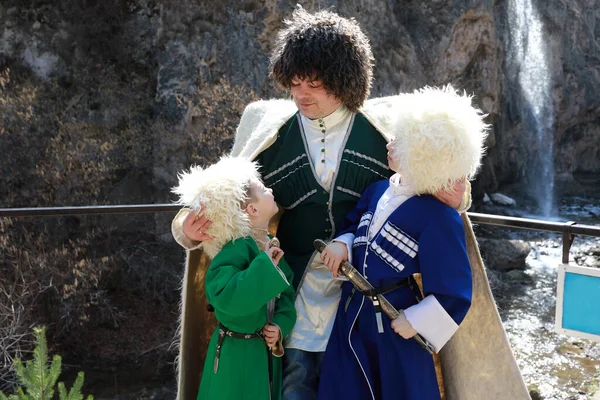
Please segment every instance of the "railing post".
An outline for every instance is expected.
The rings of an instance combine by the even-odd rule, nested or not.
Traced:
[[[577,223],[573,221],[569,221],[564,224],[567,228],[567,231],[563,232],[562,237],[563,244],[562,259],[562,264],[569,264],[569,259],[570,249],[576,235],[571,234],[571,227]]]

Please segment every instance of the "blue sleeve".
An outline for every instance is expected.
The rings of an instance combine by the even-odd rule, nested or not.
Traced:
[[[350,233],[355,234],[359,223],[362,216],[368,209],[369,204],[372,196],[375,191],[376,185],[380,182],[375,182],[367,187],[361,196],[359,201],[353,210],[348,213],[340,225],[340,229],[336,236],[340,236],[346,233]]]
[[[422,276],[424,296],[433,294],[440,304],[458,325],[464,319],[471,304],[472,292],[472,279],[470,263],[467,252],[464,228],[460,216],[455,210],[445,207],[443,213],[422,232],[419,239],[419,262]]]

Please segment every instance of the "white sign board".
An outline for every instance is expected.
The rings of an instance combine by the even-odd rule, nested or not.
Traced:
[[[600,269],[576,266],[568,264],[560,264],[558,271],[557,296],[555,330],[559,333],[600,342]]]

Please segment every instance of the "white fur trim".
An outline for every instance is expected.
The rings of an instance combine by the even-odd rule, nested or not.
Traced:
[[[436,353],[446,344],[458,329],[458,325],[446,311],[437,300],[434,295],[429,295],[419,303],[404,310],[407,319],[415,330],[421,335],[433,346]]]
[[[455,182],[465,177],[469,179],[473,178],[480,164],[483,153],[483,145],[488,127],[485,123],[483,113],[471,105],[472,97],[465,94],[459,94],[450,84],[442,88],[427,87],[410,94],[402,95],[406,99],[396,111],[397,121],[394,129],[393,156],[396,160],[404,181],[412,186],[417,194],[434,193],[441,189],[451,190]]]
[[[201,210],[204,216],[211,221],[211,227],[204,233],[211,234],[215,238],[202,244],[204,250],[210,257],[214,257],[226,243],[237,238],[248,236],[251,232],[250,222],[247,214],[239,207],[246,198],[246,190],[251,179],[260,179],[256,164],[243,158],[225,156],[219,162],[204,169],[198,166],[194,166],[180,174],[178,185],[172,191],[180,197],[177,203],[193,210]]]
[[[275,142],[279,129],[298,111],[294,102],[289,100],[277,99],[271,100],[262,100],[249,104],[244,111],[237,129],[234,144],[230,155],[237,156],[253,160],[260,153]]]
[[[278,131],[298,110],[294,102],[290,100],[280,99],[272,99],[270,100],[262,100],[249,104],[243,112],[236,134],[235,141],[230,155],[253,159],[276,141]],[[388,142],[393,136],[393,122],[397,107],[397,103],[401,96],[393,96],[376,99],[367,100],[360,112],[382,135]]]
[[[394,137],[395,117],[403,99],[402,95],[398,95],[366,100],[360,112],[382,135],[388,142]]]

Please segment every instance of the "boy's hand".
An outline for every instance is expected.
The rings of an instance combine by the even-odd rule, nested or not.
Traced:
[[[186,237],[192,241],[201,242],[208,241],[214,239],[214,236],[204,233],[211,227],[211,221],[202,215],[201,210],[197,212],[195,210],[191,210],[188,214],[184,220],[183,225],[183,231]]]
[[[284,253],[279,247],[274,246],[270,246],[266,251],[269,256],[273,261],[276,266],[279,262],[282,257],[283,257]]]
[[[262,331],[266,343],[269,348],[273,348],[281,337],[281,333],[280,329],[277,325],[271,324],[266,324]]]
[[[440,190],[433,195],[440,201],[449,206],[453,208],[458,209],[463,199],[466,189],[466,183],[465,185],[466,178],[463,178],[455,183],[452,191]]]
[[[328,268],[331,272],[334,278],[338,278],[339,268],[341,263],[348,260],[348,250],[346,244],[339,242],[334,241],[325,247],[321,254],[321,258],[323,262]]]
[[[412,326],[405,316],[404,312],[401,312],[399,317],[398,317],[391,322],[392,329],[399,335],[405,339],[409,339],[416,335],[417,333]]]

